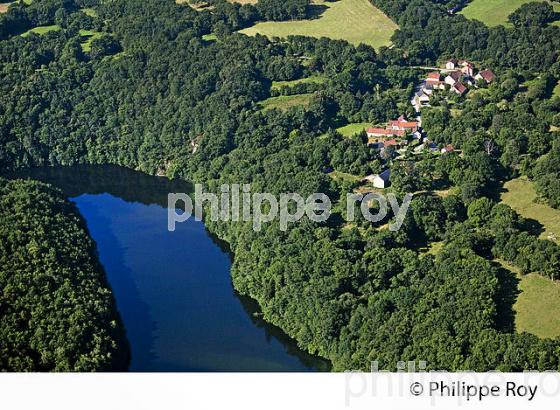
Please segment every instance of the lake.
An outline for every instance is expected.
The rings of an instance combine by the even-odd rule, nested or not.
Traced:
[[[38,168],[19,173],[14,176],[37,179],[59,187],[76,205],[86,221],[91,235],[97,244],[98,252],[114,294],[117,306],[126,330],[131,349],[130,371],[325,371],[329,369],[328,362],[305,353],[283,331],[261,320],[255,302],[236,293],[232,286],[230,274],[231,258],[226,247],[206,230],[204,224],[191,218],[186,222],[177,224],[174,232],[167,231],[167,193],[172,192],[190,192],[192,187],[186,182],[151,176],[118,166],[78,166],[72,167]]]

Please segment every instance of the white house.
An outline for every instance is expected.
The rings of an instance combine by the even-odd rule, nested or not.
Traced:
[[[467,76],[472,77],[474,74],[474,66],[471,62],[464,60],[459,63],[461,67],[461,71]]]
[[[413,134],[412,132],[412,139],[421,140],[422,138],[422,136],[421,132],[417,131],[416,130]]]
[[[445,65],[445,68],[449,70],[454,70],[457,66],[457,60],[453,59],[451,59],[447,61]]]
[[[378,188],[383,189],[387,187],[390,181],[390,169],[387,169],[373,178],[373,183],[374,187]]]
[[[418,90],[414,97],[414,104],[418,107],[425,106],[429,106],[430,99],[430,95],[425,92],[425,89]]]
[[[483,80],[487,83],[491,83],[495,78],[495,74],[490,70],[483,70],[479,72],[475,77],[476,80]]]
[[[454,86],[455,84],[459,82],[463,73],[460,71],[455,71],[446,76],[445,79],[445,83],[451,85],[449,86]]]

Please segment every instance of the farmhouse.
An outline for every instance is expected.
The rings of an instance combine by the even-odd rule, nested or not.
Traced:
[[[405,135],[405,131],[401,130],[388,129],[382,128],[368,128],[366,131],[367,136],[370,137],[404,137]]]
[[[445,83],[451,86],[453,86],[460,81],[463,74],[462,71],[455,71],[446,76],[445,79]]]
[[[464,60],[459,63],[459,64],[461,67],[461,72],[467,76],[472,77],[474,74],[474,66],[472,63],[465,60]]]
[[[445,64],[445,68],[448,70],[454,70],[457,66],[457,60],[455,59],[449,59]]]
[[[460,83],[457,83],[452,86],[452,90],[456,93],[461,96],[465,94],[467,90],[467,89],[464,85]]]
[[[414,104],[416,107],[427,106],[429,105],[430,97],[430,96],[424,89],[420,89],[415,95],[413,100]]]
[[[397,120],[393,120],[389,122],[389,127],[393,130],[400,130],[406,132],[416,132],[418,129],[418,122],[416,121],[407,121],[403,114]]]
[[[393,147],[397,148],[399,147],[399,143],[394,139],[389,139],[391,140],[387,140],[383,141],[383,147],[386,148],[393,146]]]
[[[439,72],[432,72],[428,74],[428,75],[425,82],[426,86],[430,86],[434,88],[438,88],[442,83],[440,79],[441,76]]]
[[[382,189],[386,188],[389,184],[390,180],[390,169],[387,169],[373,178],[373,183],[374,187]]]
[[[487,83],[491,83],[495,78],[495,74],[490,70],[486,69],[479,72],[475,77],[476,80],[483,80]]]

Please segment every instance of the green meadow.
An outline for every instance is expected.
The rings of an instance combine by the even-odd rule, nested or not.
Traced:
[[[501,195],[501,201],[510,206],[523,217],[538,221],[543,227],[543,231],[540,236],[541,239],[553,239],[560,244],[560,210],[555,209],[545,204],[535,202],[537,196],[532,183],[525,178],[521,177],[507,182],[504,186],[504,191]]]
[[[48,26],[41,26],[33,28],[22,34],[22,37],[25,37],[33,33],[40,35],[42,35],[52,31],[58,31],[62,28],[61,27],[57,25],[52,25]]]
[[[508,16],[522,5],[534,0],[473,0],[459,13],[470,19],[475,19],[481,21],[489,26],[496,26],[500,25],[511,26],[508,22]],[[553,4],[555,11],[560,12],[560,4],[551,2]]]
[[[97,11],[95,9],[91,8],[84,8],[80,10],[85,14],[91,17],[97,17]]]
[[[82,50],[85,52],[89,52],[91,49],[91,43],[96,39],[100,37],[101,37],[102,33],[95,31],[89,30],[85,30],[81,29],[79,32],[80,35],[84,41],[81,44]]]
[[[285,111],[292,107],[297,106],[305,106],[309,104],[313,95],[314,94],[298,94],[294,95],[273,97],[267,99],[259,103],[263,110],[275,109],[279,109]]]
[[[268,37],[286,37],[290,35],[301,35],[313,37],[325,37],[345,40],[356,45],[362,43],[377,48],[381,46],[389,46],[391,36],[398,27],[395,23],[379,10],[372,5],[369,0],[344,0],[330,1],[314,0],[312,4],[325,9],[314,19],[277,22],[262,22],[240,31],[245,34],[250,35],[262,34]]]
[[[520,293],[514,306],[516,313],[516,317],[515,321],[517,332],[525,331],[536,335],[540,337],[548,337],[552,338],[560,336],[560,283],[553,282],[549,279],[537,274],[531,273],[522,277],[518,285]]]
[[[503,268],[513,273],[516,277],[518,281],[517,288],[518,293],[513,308],[515,315],[515,328],[517,332],[527,332],[542,338],[554,338],[560,336],[560,282],[551,280],[535,273],[521,275],[517,268],[502,260],[494,260]]]
[[[553,91],[553,96],[557,96],[560,97],[560,80],[555,87]]]
[[[371,123],[367,122],[362,122],[364,123],[353,123],[337,128],[337,131],[344,136],[349,137],[360,133],[366,129],[372,126]]]
[[[311,84],[309,83],[319,84],[324,83],[326,79],[320,75],[312,75],[312,76],[290,81],[273,81],[271,88],[274,89],[279,89],[283,87],[289,87],[294,86],[300,84]]]

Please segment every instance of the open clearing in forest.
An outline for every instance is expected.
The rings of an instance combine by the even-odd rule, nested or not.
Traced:
[[[295,80],[287,81],[273,81],[272,84],[271,89],[279,89],[283,87],[290,87],[301,84],[308,84],[312,83],[317,84],[322,84],[327,80],[324,76],[316,74],[311,76]]]
[[[391,36],[398,27],[395,23],[367,0],[344,0],[330,1],[314,0],[313,7],[318,11],[316,17],[310,19],[279,22],[262,22],[239,32],[249,35],[261,34],[270,37],[286,37],[290,35],[301,35],[313,37],[325,37],[345,40],[355,45],[363,43],[376,48],[383,46],[389,46]]]
[[[517,332],[525,331],[536,335],[540,337],[552,337],[560,336],[560,285],[557,281],[553,282],[550,279],[534,273],[522,276],[518,285],[520,293],[514,306],[516,314],[515,322]]]
[[[343,135],[343,136],[350,137],[356,134],[360,133],[366,129],[372,126],[371,123],[367,122],[362,122],[364,123],[351,123],[349,124],[336,129],[336,131]]]
[[[81,29],[79,32],[80,35],[84,41],[81,44],[82,50],[85,52],[89,52],[91,49],[91,43],[96,39],[100,38],[102,35],[102,33],[96,31],[90,30],[85,30]]]
[[[310,102],[313,94],[298,94],[294,95],[273,97],[272,97],[260,102],[259,105],[265,110],[274,109],[287,110],[292,107],[297,106],[307,106]]]
[[[553,96],[555,96],[560,97],[560,80],[555,87],[553,91]]]
[[[560,210],[551,207],[547,205],[534,202],[537,197],[532,182],[523,177],[511,180],[505,183],[504,187],[505,191],[501,195],[501,201],[508,205],[525,218],[535,220],[543,226],[543,231],[540,236],[541,239],[550,239],[560,243]]]
[[[560,282],[551,280],[536,273],[532,273],[522,276],[517,268],[501,260],[495,260],[505,269],[514,273],[519,281],[517,285],[519,293],[513,307],[515,314],[515,328],[517,332],[527,332],[543,338],[547,337],[552,338],[560,336]]]
[[[37,35],[42,35],[52,31],[58,31],[62,28],[61,27],[57,25],[52,25],[48,26],[39,26],[31,29],[21,35],[23,37],[29,36],[32,33],[39,34]]]
[[[495,26],[502,25],[510,27],[511,25],[508,21],[508,16],[522,5],[534,0],[472,0],[461,12],[466,18],[478,20],[489,26]],[[560,4],[551,2],[556,12],[560,12]],[[553,23],[557,24],[558,22]]]

